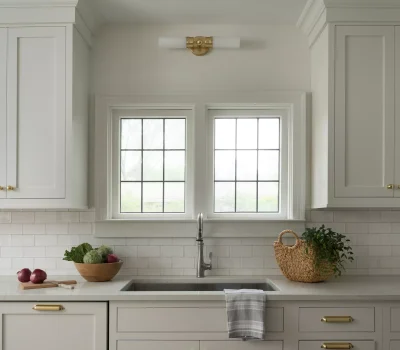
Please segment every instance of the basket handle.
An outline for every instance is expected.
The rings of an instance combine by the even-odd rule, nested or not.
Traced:
[[[298,235],[292,230],[284,230],[279,234],[278,238],[278,242],[282,244],[282,238],[284,234],[289,233],[290,233],[295,236],[296,240],[295,245],[290,247],[294,248],[298,246],[300,242],[300,239]]]

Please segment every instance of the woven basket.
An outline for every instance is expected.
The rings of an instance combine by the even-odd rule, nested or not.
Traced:
[[[283,230],[278,237],[278,241],[274,242],[275,257],[282,272],[285,277],[292,281],[312,283],[325,281],[334,274],[333,265],[328,263],[321,263],[317,271],[315,268],[315,254],[310,246],[307,254],[306,251],[307,244],[292,230]],[[282,238],[285,233],[290,233],[294,235],[296,239],[296,243],[292,246],[283,245]]]

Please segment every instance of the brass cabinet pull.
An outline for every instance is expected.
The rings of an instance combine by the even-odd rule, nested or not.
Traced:
[[[0,187],[0,191],[6,190],[5,189],[5,187],[1,186]]]
[[[350,316],[325,316],[321,318],[321,322],[330,323],[349,323],[353,322],[354,319]]]
[[[31,309],[38,311],[60,311],[66,309],[61,305],[54,305],[40,304],[36,304],[38,305],[33,305],[35,306]]]
[[[9,186],[11,185],[7,186],[7,190],[10,191],[12,191],[16,189],[14,186]]]
[[[393,190],[393,184],[388,184],[387,187],[387,189],[391,190],[392,188]]]
[[[326,349],[332,349],[336,350],[343,349],[352,349],[354,346],[350,343],[323,343],[321,346],[321,348]]]

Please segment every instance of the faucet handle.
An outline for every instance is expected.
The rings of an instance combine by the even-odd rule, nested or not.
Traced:
[[[213,255],[211,251],[209,254],[209,265],[208,263],[209,266],[210,271],[212,268],[212,259]]]

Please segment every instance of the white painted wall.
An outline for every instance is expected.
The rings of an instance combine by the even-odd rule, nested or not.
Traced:
[[[164,94],[209,91],[225,91],[298,90],[310,91],[310,56],[306,37],[294,26],[217,26],[213,25],[201,26],[127,26],[105,26],[97,34],[94,47],[93,85],[95,94],[112,95],[147,94]],[[194,35],[237,36],[242,37],[242,46],[239,50],[216,49],[207,56],[197,57],[185,50],[171,50],[158,48],[158,36],[196,36]]]

